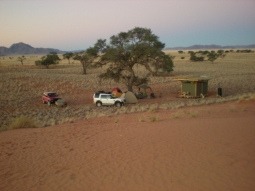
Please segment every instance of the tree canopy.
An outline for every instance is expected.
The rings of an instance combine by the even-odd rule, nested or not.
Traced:
[[[124,83],[127,87],[129,91],[132,91],[134,85],[140,85],[148,82],[148,78],[149,74],[153,75],[157,75],[159,71],[169,72],[173,71],[173,63],[171,55],[166,55],[162,50],[164,49],[165,45],[159,41],[158,37],[151,33],[153,32],[149,29],[137,27],[133,29],[126,32],[120,32],[119,34],[111,36],[109,44],[106,43],[107,40],[99,39],[95,45],[87,50],[86,53],[92,57],[97,59],[96,66],[102,66],[109,63],[109,66],[105,72],[100,75],[100,78],[112,79],[118,82]],[[135,73],[134,66],[137,65],[144,66],[148,73],[147,77],[141,77]]]
[[[66,52],[68,53],[63,54],[63,58],[66,59],[68,59],[69,64],[70,64],[70,60],[74,55],[74,53],[70,52]]]
[[[17,60],[21,62],[22,66],[23,65],[23,61],[26,59],[24,55],[22,56],[17,58]]]
[[[218,55],[215,51],[212,51],[207,54],[208,60],[209,61],[211,61],[212,65],[214,61],[217,60],[218,56],[219,58],[219,53]]]
[[[41,65],[47,67],[45,68],[49,68],[50,65],[53,65],[58,64],[61,59],[58,57],[57,53],[53,52],[50,53],[45,56],[41,57],[41,60],[39,60],[35,61],[35,65]]]
[[[87,74],[87,68],[89,68],[92,64],[93,66],[94,58],[91,54],[87,54],[89,53],[82,51],[84,52],[75,53],[73,57],[74,61],[75,60],[81,61],[80,62],[83,68],[83,74]]]

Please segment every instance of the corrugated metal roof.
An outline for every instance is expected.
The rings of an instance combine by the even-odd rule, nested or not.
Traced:
[[[207,81],[211,79],[207,76],[180,76],[182,77],[178,77],[174,78],[174,80],[181,81]]]

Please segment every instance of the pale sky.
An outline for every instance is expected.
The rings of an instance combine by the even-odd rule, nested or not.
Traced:
[[[206,45],[215,44],[224,46],[227,45],[246,45],[255,44],[255,0],[0,0],[0,46],[4,46],[8,48],[15,43],[22,42],[30,45],[36,48],[54,48],[66,51],[79,50],[84,50],[95,44],[98,39],[107,39],[108,43],[110,37],[121,32],[126,32],[136,27],[148,28],[152,30],[153,34],[157,35],[162,43],[165,43],[165,47],[189,46],[197,44],[202,45]]]

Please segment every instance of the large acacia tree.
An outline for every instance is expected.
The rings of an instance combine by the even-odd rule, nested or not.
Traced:
[[[106,43],[106,40],[99,39],[95,45],[87,50],[87,54],[88,54],[95,58],[99,58],[96,63],[99,66],[110,64],[107,70],[98,77],[103,78],[113,79],[117,82],[121,82],[125,84],[130,92],[132,91],[134,85],[139,85],[148,82],[148,76],[142,77],[135,73],[134,67],[137,65],[141,65],[145,67],[148,72],[153,75],[157,75],[159,71],[163,71],[170,72],[173,70],[173,62],[171,56],[167,55],[163,52],[165,45],[159,41],[158,37],[151,33],[153,32],[149,29],[137,27],[127,32],[120,32],[119,34],[111,36],[109,44]]]

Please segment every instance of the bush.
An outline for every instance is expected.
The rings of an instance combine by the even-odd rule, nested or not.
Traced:
[[[21,116],[17,118],[9,125],[8,130],[16,129],[25,128],[34,128],[38,127],[34,124],[34,122],[28,118],[24,116]]]
[[[149,117],[149,121],[152,122],[158,121],[160,119],[158,117],[152,116],[153,117]]]
[[[190,60],[191,61],[197,62],[202,61],[204,61],[204,57],[198,57],[195,55],[191,55]]]

